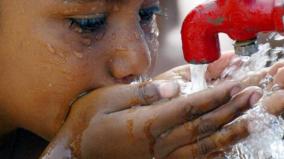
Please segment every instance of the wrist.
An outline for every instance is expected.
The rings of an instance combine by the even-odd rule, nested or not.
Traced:
[[[80,129],[80,124],[81,122],[76,121],[69,117],[62,127],[56,135],[51,141],[50,143],[43,153],[41,158],[47,159],[60,158],[81,158],[81,146],[80,148],[81,140],[81,135],[83,131],[83,130]]]
[[[48,146],[42,154],[40,158],[45,159],[62,158],[72,158],[73,154],[72,150],[70,146],[72,142],[72,136],[68,131],[60,130],[56,137],[52,139]]]

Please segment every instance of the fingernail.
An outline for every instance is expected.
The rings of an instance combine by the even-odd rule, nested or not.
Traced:
[[[264,93],[260,90],[259,90],[255,92],[251,95],[250,100],[250,105],[253,106],[262,98],[263,94]]]
[[[176,96],[179,92],[179,85],[175,82],[164,82],[160,84],[159,85],[158,87],[161,98],[172,98]]]
[[[230,93],[231,97],[235,96],[237,94],[242,90],[241,86],[236,86],[232,88]]]

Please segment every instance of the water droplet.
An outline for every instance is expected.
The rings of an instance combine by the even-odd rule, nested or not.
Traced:
[[[64,58],[66,58],[63,52],[57,51],[51,44],[47,44],[47,47],[48,51],[52,53],[53,54],[54,54],[60,58],[56,59],[56,61],[62,63],[62,62],[66,62],[66,59]]]
[[[141,37],[141,34],[137,32],[133,33],[135,34],[135,38],[138,39]]]
[[[82,28],[78,27],[74,27],[74,31],[80,33],[84,32],[83,31]]]
[[[54,84],[50,83],[49,82],[48,87],[52,87],[53,85]]]
[[[65,59],[65,56],[63,52],[57,51],[56,54],[62,58]]]
[[[47,44],[47,49],[48,47],[49,52],[54,53],[56,52],[52,45],[51,44]]]
[[[104,37],[105,33],[106,32],[98,32],[95,37],[96,40],[100,40]]]
[[[90,46],[92,44],[92,40],[87,38],[85,38],[81,40],[81,43],[86,46]]]
[[[78,58],[83,58],[83,54],[79,52],[75,51],[72,53]]]

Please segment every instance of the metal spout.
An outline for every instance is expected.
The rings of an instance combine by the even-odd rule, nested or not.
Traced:
[[[252,40],[242,41],[238,41],[234,44],[235,54],[242,56],[250,56],[257,52],[258,52],[258,45],[256,39]]]

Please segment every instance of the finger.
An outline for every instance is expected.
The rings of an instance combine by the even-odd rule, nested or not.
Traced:
[[[282,67],[278,69],[276,75],[274,77],[274,84],[277,84],[278,86],[282,86],[283,88],[284,84],[284,67]]]
[[[250,74],[243,79],[242,79],[241,83],[246,87],[253,86],[259,86],[259,85],[262,79],[263,80],[267,74],[268,70],[266,69],[261,70],[263,71],[258,72],[254,72]]]
[[[276,75],[276,74],[278,71],[278,69],[284,67],[284,61],[282,61],[284,60],[280,61],[273,65],[270,69],[268,73],[272,76]]]
[[[149,82],[130,85],[117,85],[110,87],[102,88],[88,94],[83,98],[89,98],[89,100],[81,100],[84,101],[88,101],[87,105],[93,104],[101,106],[105,109],[106,113],[109,113],[124,110],[130,108],[134,106],[148,105],[162,99],[168,98],[172,98],[178,95],[180,90],[177,82],[171,81],[156,81],[152,82]]]
[[[231,61],[229,65],[226,67],[222,73],[221,78],[221,79],[225,80],[223,79],[232,79],[233,77],[234,72],[235,72],[239,69],[241,68],[244,63],[244,61],[239,57],[234,57]]]
[[[275,92],[270,96],[264,98],[266,99],[264,99],[263,103],[268,112],[274,115],[281,115],[284,111],[284,90],[279,90]]]
[[[193,159],[198,158],[202,158],[208,154],[212,152],[229,146],[248,136],[249,134],[247,123],[247,122],[243,120],[235,123],[214,134],[209,137],[202,140],[194,144],[185,146],[174,151],[166,158],[169,159],[186,159],[190,158]]]
[[[214,62],[209,65],[206,76],[206,79],[210,81],[210,80],[214,80],[220,78],[221,74],[225,69],[225,68],[229,66],[232,60],[235,56],[234,52],[226,52],[228,53],[223,53],[221,57],[221,58]]]
[[[193,120],[205,113],[213,110],[221,106],[229,101],[233,95],[242,90],[241,86],[238,82],[228,81],[212,89],[208,89],[188,96],[184,96],[176,98],[168,102],[157,105],[153,109],[149,110],[148,114],[155,114],[156,118],[154,126],[153,124],[154,135],[158,136],[163,132],[171,128],[182,124],[188,121]]]
[[[232,100],[221,107],[199,118],[192,122],[189,122],[178,127],[174,129],[165,135],[163,135],[157,142],[157,148],[162,151],[160,154],[166,154],[181,146],[182,145],[193,143],[201,139],[214,133],[224,125],[230,122],[242,114],[242,113],[250,108],[262,97],[262,90],[257,87],[251,87],[244,90],[233,98]]]
[[[190,65],[182,65],[184,66],[180,66],[170,70],[171,71],[168,71],[154,78],[156,80],[171,80],[175,79],[179,78],[177,79],[182,79],[186,81],[189,81],[191,76],[190,75]]]

